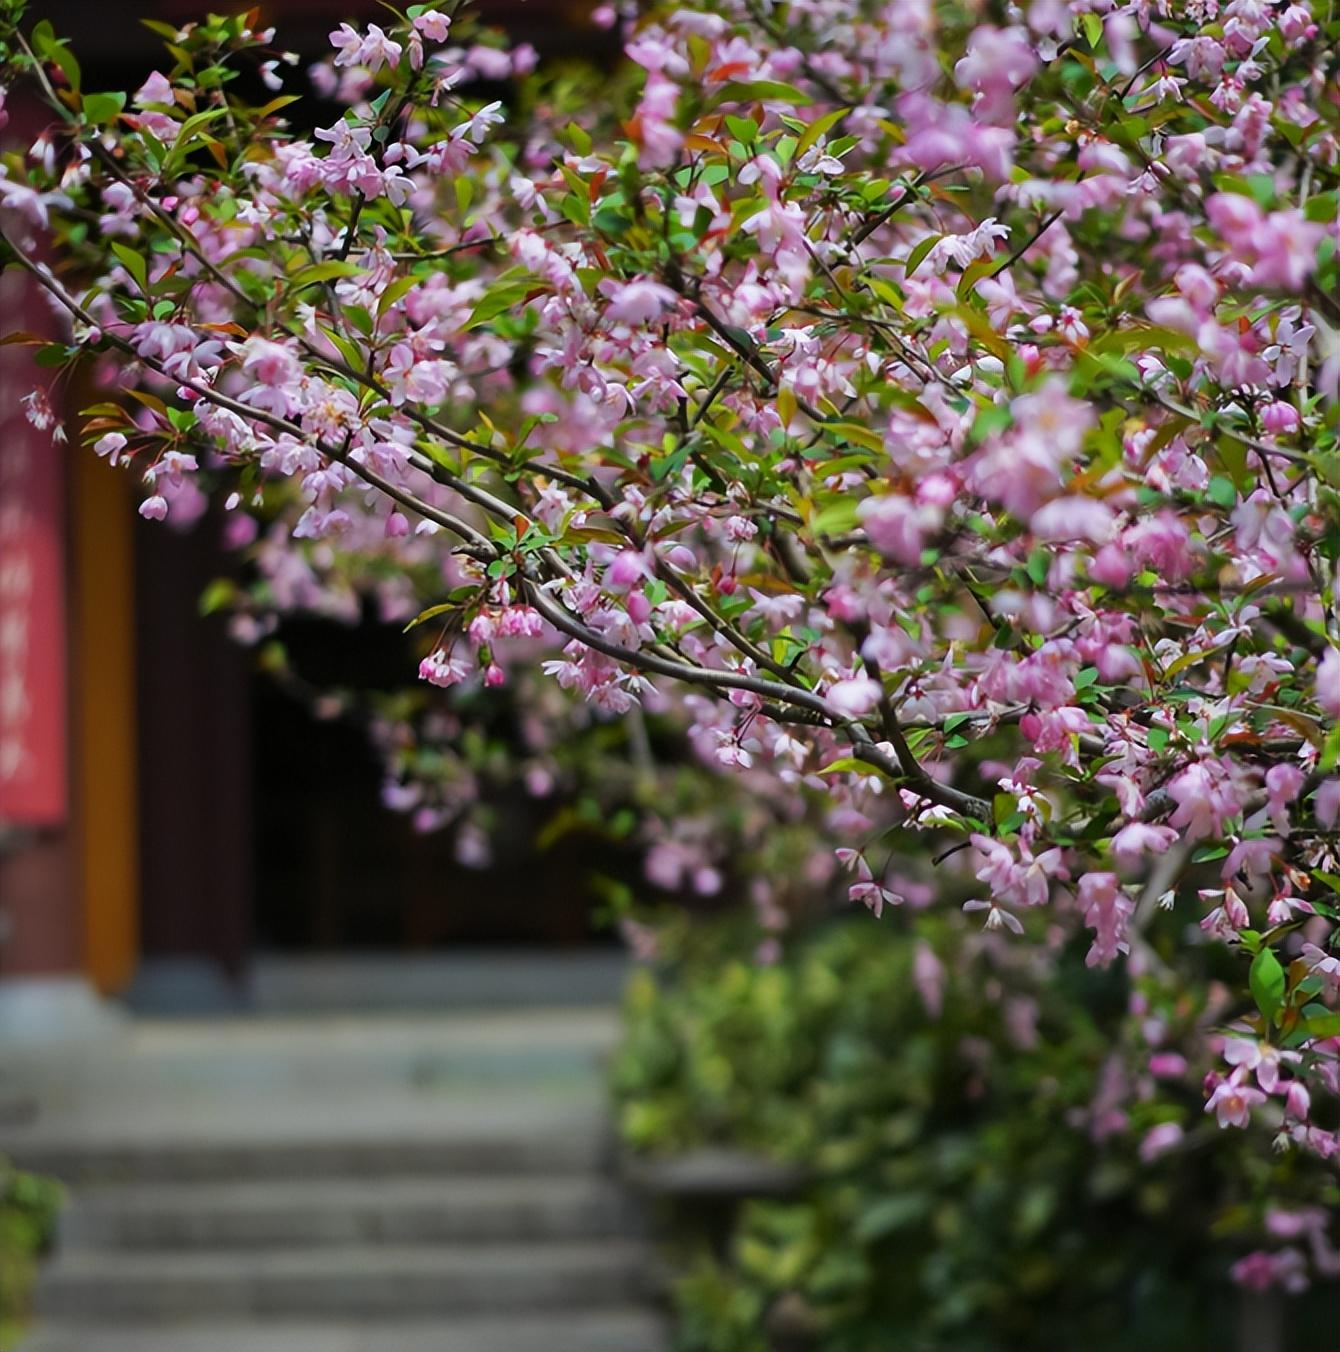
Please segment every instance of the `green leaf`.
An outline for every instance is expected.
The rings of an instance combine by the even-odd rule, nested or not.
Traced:
[[[844,108],[839,108],[809,123],[797,142],[794,156],[798,159],[812,146],[818,143],[850,110]]]
[[[886,450],[884,437],[877,431],[861,423],[840,421],[823,424],[825,431],[874,453],[883,454]]]
[[[1238,497],[1237,490],[1232,481],[1223,475],[1215,475],[1211,480],[1207,490],[1207,496],[1218,506],[1227,510],[1236,506]]]
[[[539,289],[534,277],[508,283],[495,284],[474,308],[465,327],[473,328],[516,308],[535,290]]]
[[[78,63],[64,41],[55,38],[53,28],[49,21],[41,20],[30,33],[30,42],[38,57],[58,67],[72,90],[78,94],[81,84],[81,71]]]
[[[357,275],[360,271],[359,265],[347,260],[330,260],[303,267],[288,278],[285,284],[286,289],[295,291],[310,285],[336,279]]]
[[[343,335],[323,326],[320,331],[332,344],[336,348],[346,365],[356,370],[362,370],[366,357],[356,344]]]
[[[812,98],[797,86],[778,81],[761,80],[748,82],[729,82],[721,89],[722,101],[750,102],[765,100],[782,101],[795,106],[805,106],[813,102]]]
[[[908,255],[905,264],[905,277],[910,277],[917,269],[940,238],[939,236],[929,236],[917,244]]]
[[[377,312],[379,317],[411,291],[420,284],[420,278],[413,274],[408,274],[397,279],[385,288],[378,300]]]
[[[222,107],[211,108],[187,118],[182,124],[173,145],[164,162],[163,171],[164,176],[172,176],[184,161],[185,157],[200,139],[204,129],[209,123],[224,115],[228,110]]]
[[[1253,960],[1249,973],[1249,984],[1252,995],[1261,1013],[1269,1020],[1273,1020],[1282,1006],[1286,987],[1285,971],[1271,948],[1263,948]]]
[[[94,125],[100,125],[111,121],[117,117],[123,109],[126,101],[126,96],[124,92],[114,93],[90,93],[84,97],[82,106],[85,120]]]
[[[42,347],[34,355],[32,359],[35,364],[42,368],[57,368],[63,366],[70,357],[70,353],[63,345],[54,343]]]
[[[592,146],[592,141],[588,132],[574,121],[569,123],[565,129],[565,133],[572,148],[579,156],[584,157],[589,154]]]
[[[1217,440],[1216,445],[1220,460],[1238,491],[1244,496],[1250,495],[1255,486],[1255,480],[1247,461],[1247,448],[1232,438],[1222,437]]]
[[[301,100],[299,95],[289,94],[276,96],[255,111],[255,118],[259,121],[269,117],[281,109]]]
[[[144,295],[148,296],[147,267],[143,254],[118,241],[112,241],[111,249]]]
[[[414,628],[440,615],[459,609],[459,604],[450,601],[429,607],[423,610],[404,626],[403,632],[408,632]]]
[[[828,774],[851,773],[866,775],[882,773],[881,767],[869,764],[854,757],[841,757],[833,761],[818,771],[820,775]]]
[[[1305,218],[1312,223],[1331,224],[1340,214],[1340,190],[1334,190],[1310,198],[1304,210]]]
[[[660,482],[677,475],[688,459],[691,452],[690,445],[685,444],[677,447],[668,455],[657,458],[651,465],[651,472],[653,480]]]
[[[857,501],[850,495],[844,495],[817,511],[810,524],[815,535],[838,534],[853,527],[857,519]]]
[[[1328,1012],[1307,1016],[1298,1027],[1308,1038],[1328,1038],[1340,1036],[1340,1012]]]
[[[922,1221],[930,1211],[932,1199],[929,1193],[912,1191],[879,1198],[865,1207],[857,1218],[853,1230],[854,1238],[863,1241],[873,1240]]]
[[[980,445],[991,437],[1004,431],[1012,424],[1013,418],[1010,409],[1005,405],[989,404],[981,408],[975,416],[970,432],[970,437],[973,445]]]
[[[1204,847],[1198,850],[1192,855],[1192,862],[1196,863],[1211,862],[1226,857],[1230,851],[1227,846],[1219,845]]]
[[[1102,42],[1104,31],[1103,21],[1099,15],[1090,12],[1081,15],[1081,22],[1086,39],[1091,49],[1096,51]]]
[[[202,592],[199,602],[199,613],[203,616],[208,616],[226,608],[231,605],[238,593],[238,588],[230,579],[214,579]]]

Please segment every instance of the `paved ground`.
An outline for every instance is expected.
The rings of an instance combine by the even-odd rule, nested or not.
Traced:
[[[95,1043],[0,1053],[0,1152],[69,1180],[72,1195],[58,1254],[44,1274],[38,1301],[43,1318],[23,1352],[493,1352],[661,1352],[665,1338],[652,1295],[654,1262],[635,1208],[613,1181],[600,1066],[617,1033],[608,1009],[531,1009],[512,1012],[137,1021]]]

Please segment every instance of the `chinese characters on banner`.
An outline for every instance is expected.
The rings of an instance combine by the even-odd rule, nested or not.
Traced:
[[[0,825],[35,827],[54,826],[64,822],[67,804],[64,573],[63,448],[52,441],[52,427],[42,431],[29,422],[23,400],[43,373],[34,368],[30,346],[0,347]],[[5,332],[24,329],[40,333],[50,326],[50,318],[22,275],[10,268],[0,278],[0,312]]]

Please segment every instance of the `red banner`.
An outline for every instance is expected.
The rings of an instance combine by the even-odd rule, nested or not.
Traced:
[[[52,428],[40,429],[29,422],[23,398],[48,379],[50,374],[35,367],[31,346],[0,347],[0,824],[34,827],[61,825],[67,814],[67,727],[64,535],[63,448],[52,441]],[[51,318],[25,276],[10,268],[0,278],[0,311],[6,331],[25,329],[41,333],[50,328]]]

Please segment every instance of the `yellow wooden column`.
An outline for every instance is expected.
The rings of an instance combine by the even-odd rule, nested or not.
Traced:
[[[85,971],[99,991],[110,994],[124,988],[134,974],[139,954],[139,848],[133,537],[134,509],[127,478],[86,449],[74,446],[70,451],[72,771],[78,876],[83,899]]]

